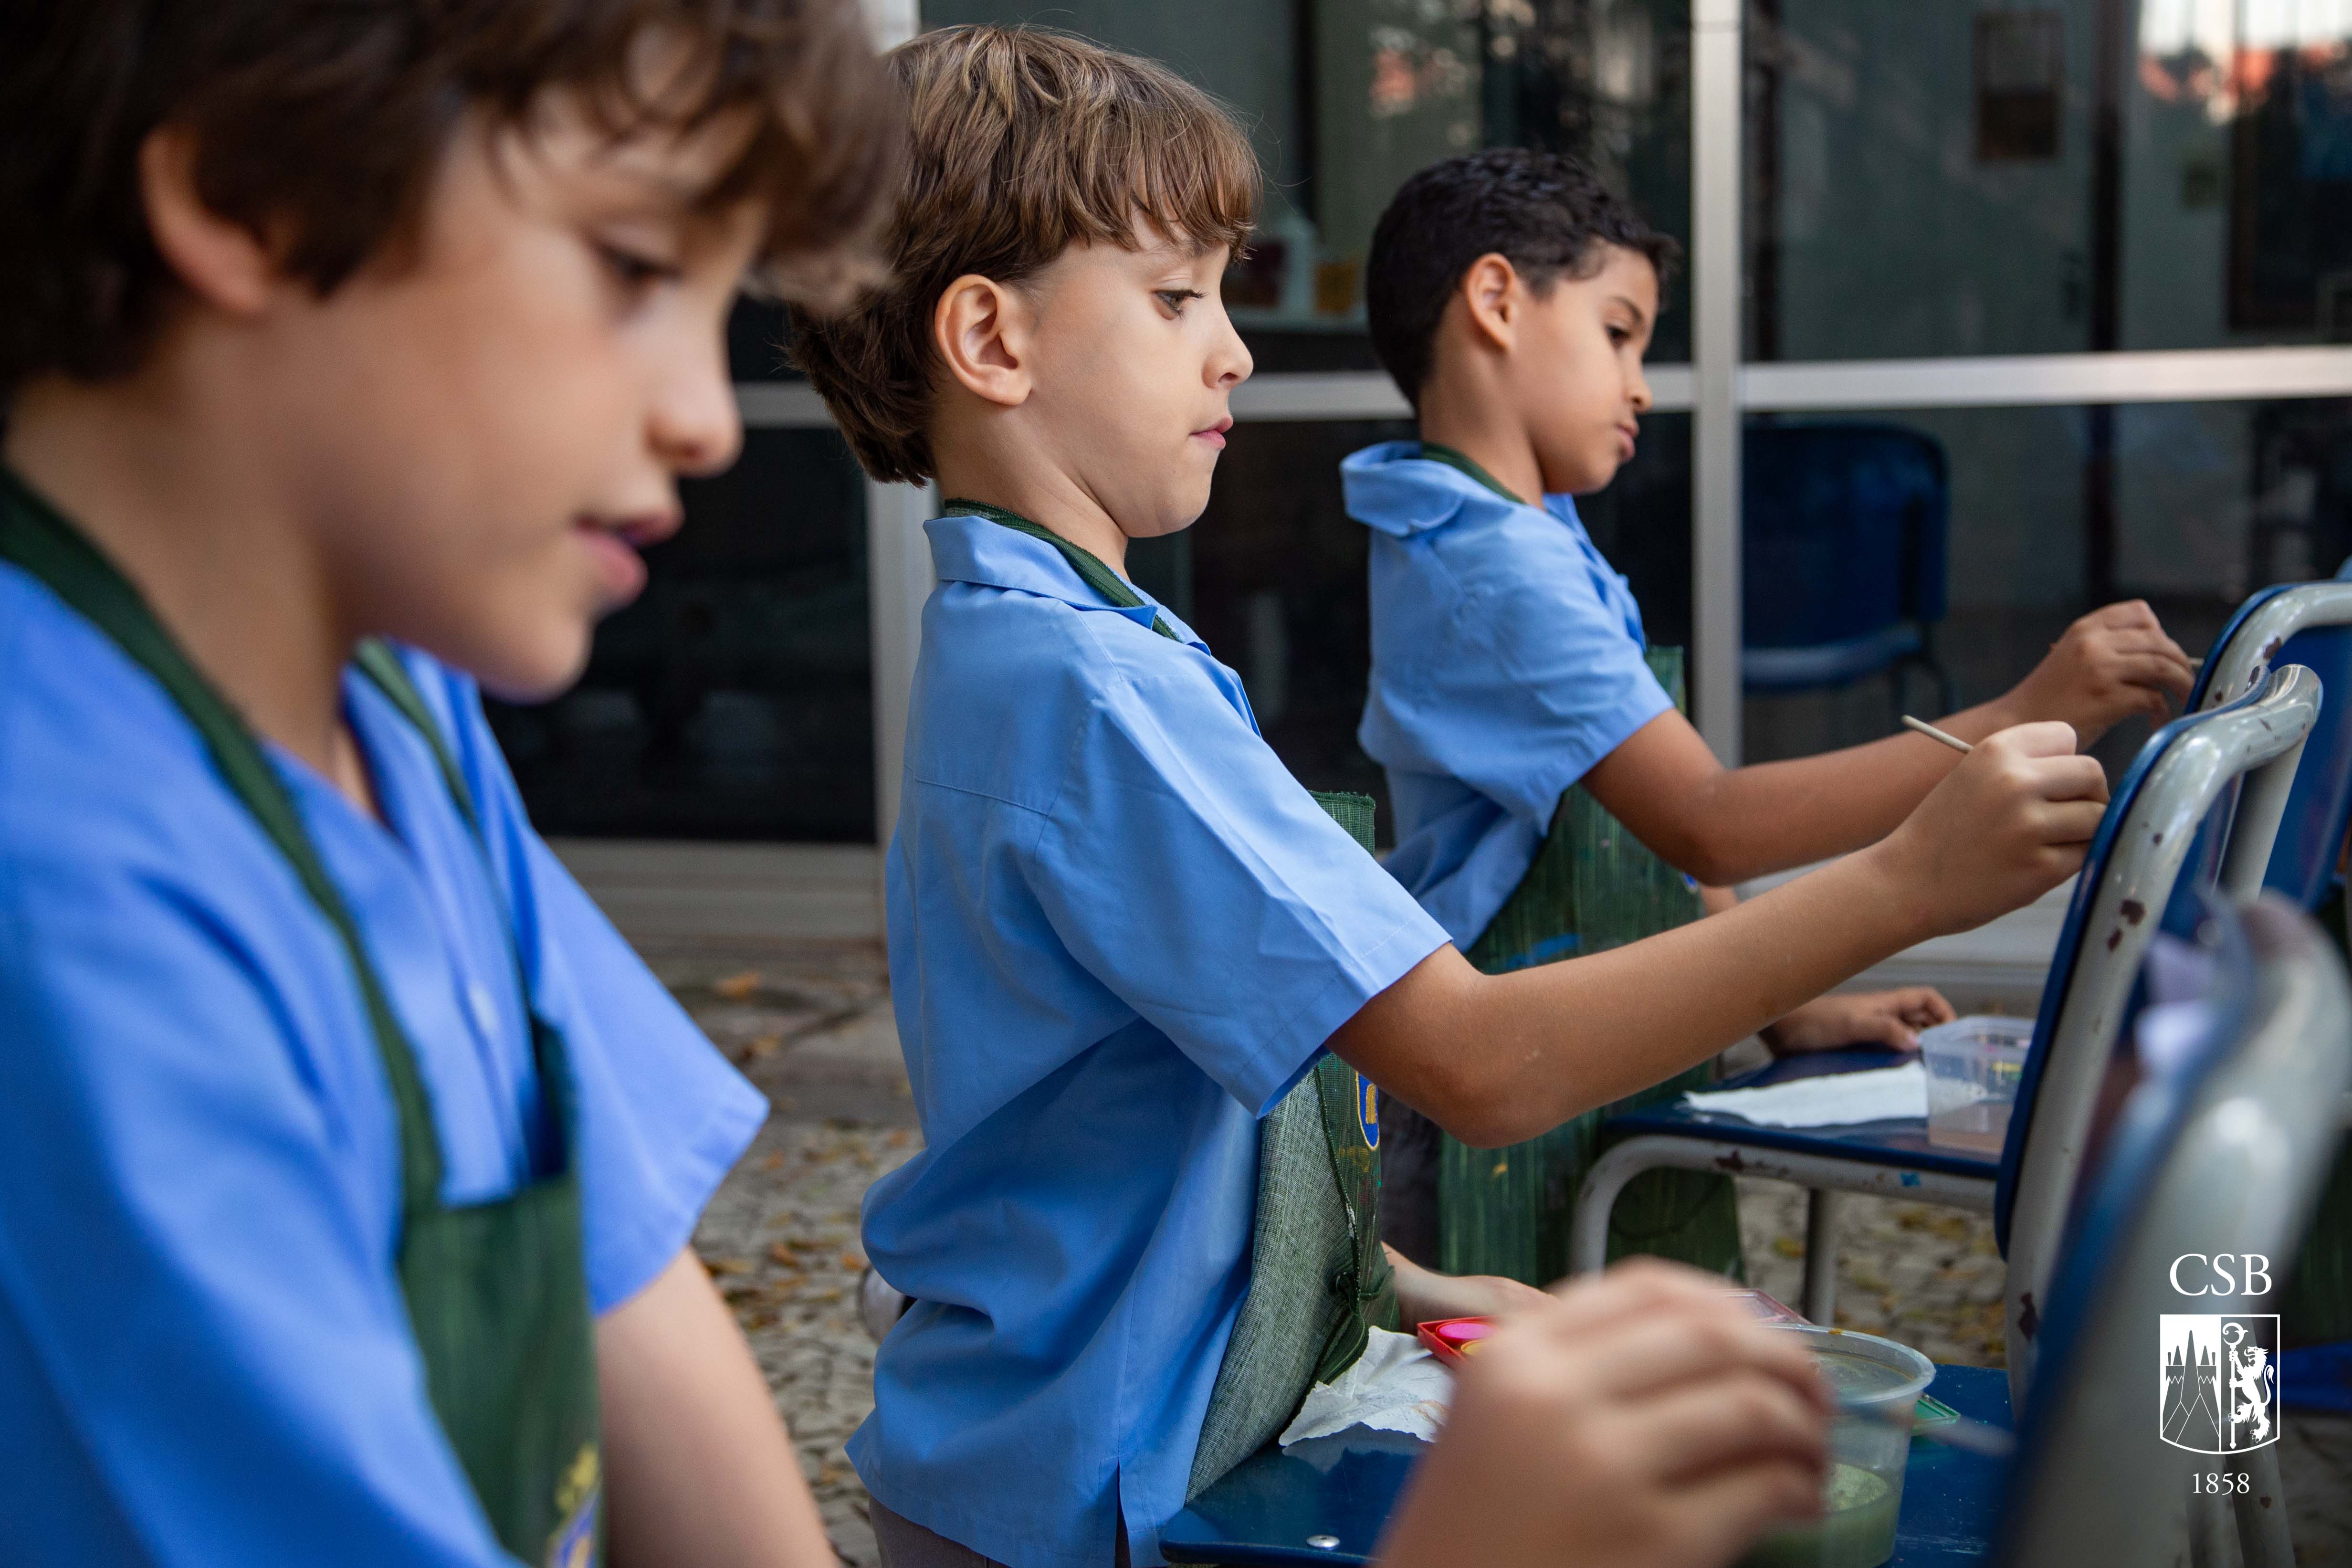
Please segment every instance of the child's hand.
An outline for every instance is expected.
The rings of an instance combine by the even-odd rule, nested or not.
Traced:
[[[1550,1306],[1550,1298],[1545,1291],[1507,1278],[1489,1276],[1452,1276],[1422,1268],[1391,1248],[1385,1248],[1394,1273],[1400,1315],[1408,1331],[1420,1323],[1465,1317],[1503,1317]]]
[[[1832,994],[1799,1007],[1759,1034],[1775,1057],[1830,1050],[1851,1045],[1879,1044],[1907,1052],[1918,1049],[1917,1030],[1953,1020],[1958,1016],[1948,1001],[1935,988],[1920,986],[1877,993]]]
[[[2075,753],[2075,734],[2064,723],[2045,722],[2004,729],[1979,743],[1890,836],[1864,852],[1890,878],[1895,908],[1905,912],[1912,928],[1928,936],[1965,931],[2033,900],[2079,868],[2108,801],[2105,773],[2095,759]]]
[[[1519,1314],[1463,1366],[1451,1415],[1440,1440],[1417,1470],[1377,1554],[1384,1568],[1721,1568],[1774,1522],[1816,1515],[1827,1455],[1828,1394],[1801,1340],[1759,1325],[1725,1297],[1723,1280],[1652,1260],[1634,1260],[1598,1279],[1572,1282],[1539,1310]]]
[[[2076,620],[2032,672],[2000,703],[2019,721],[2060,720],[2075,727],[2080,745],[2088,746],[2115,723],[2137,713],[2160,725],[2187,701],[2198,667],[2163,629],[2147,604],[2137,600],[2104,606]]]

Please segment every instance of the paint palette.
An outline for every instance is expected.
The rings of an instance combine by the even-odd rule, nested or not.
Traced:
[[[1496,1326],[1493,1319],[1475,1316],[1423,1322],[1418,1325],[1417,1337],[1439,1360],[1456,1365],[1479,1350],[1483,1342],[1496,1331]]]

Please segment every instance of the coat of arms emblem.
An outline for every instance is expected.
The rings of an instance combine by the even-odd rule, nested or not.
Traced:
[[[2277,1441],[2279,1318],[2275,1315],[2166,1314],[2161,1317],[2161,1373],[2160,1434],[2165,1443],[2190,1451],[2216,1454],[2242,1452]]]

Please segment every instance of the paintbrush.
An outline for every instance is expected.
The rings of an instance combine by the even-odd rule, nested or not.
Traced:
[[[1970,752],[1973,749],[1971,744],[1913,716],[1906,714],[1902,716],[1902,723],[1909,729],[1964,754]]]

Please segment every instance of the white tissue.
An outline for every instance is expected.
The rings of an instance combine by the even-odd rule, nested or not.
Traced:
[[[1916,1059],[1897,1067],[1801,1079],[1768,1087],[1708,1092],[1686,1092],[1683,1099],[1694,1110],[1733,1114],[1761,1126],[1789,1129],[1831,1126],[1897,1119],[1924,1120],[1927,1113],[1926,1076],[1922,1063]]]
[[[1283,1448],[1310,1438],[1329,1436],[1359,1425],[1433,1441],[1445,1418],[1452,1393],[1452,1373],[1414,1337],[1373,1328],[1364,1354],[1334,1382],[1316,1385],[1308,1394],[1297,1415],[1278,1439]]]

